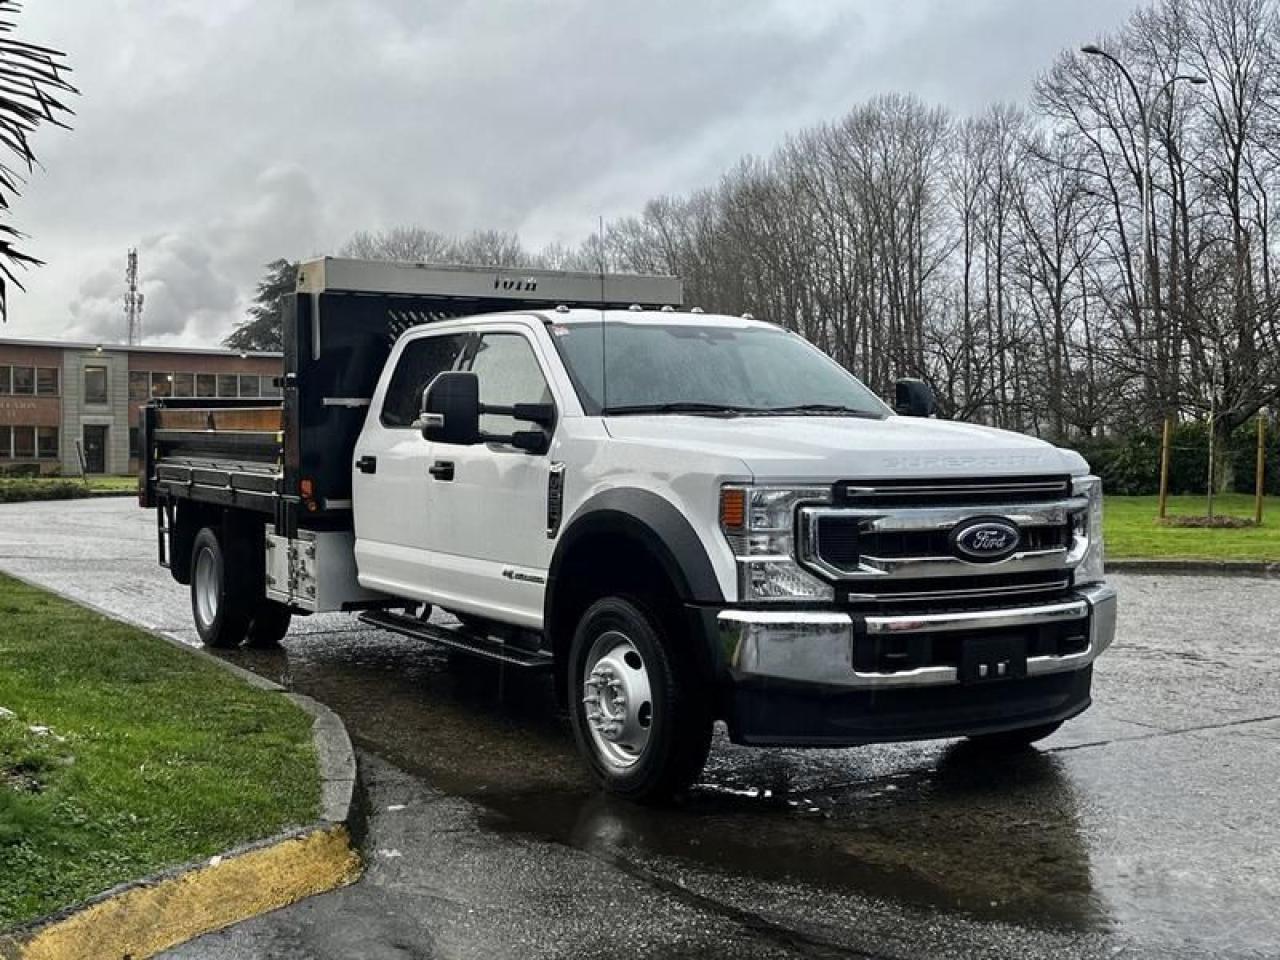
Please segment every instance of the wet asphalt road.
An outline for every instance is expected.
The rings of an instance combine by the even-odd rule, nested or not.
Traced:
[[[1117,576],[1122,606],[1118,644],[1098,663],[1093,708],[1034,751],[1006,761],[983,760],[952,741],[834,751],[747,750],[718,739],[704,781],[678,810],[653,811],[613,802],[588,786],[546,678],[529,678],[466,662],[335,614],[296,620],[282,652],[236,652],[234,661],[325,701],[342,715],[359,749],[367,796],[366,875],[359,883],[172,950],[174,958],[661,957],[1280,957],[1280,581],[1249,579]],[[127,499],[0,506],[0,568],[96,603],[126,618],[194,643],[185,590],[155,566],[153,520]]]

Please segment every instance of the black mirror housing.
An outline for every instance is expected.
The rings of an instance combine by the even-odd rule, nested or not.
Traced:
[[[902,416],[930,417],[936,412],[936,402],[932,389],[923,380],[915,378],[899,378],[895,384],[895,412]]]
[[[422,434],[429,441],[460,445],[473,445],[481,442],[479,423],[480,411],[478,378],[473,372],[451,371],[438,374],[424,391],[422,403]]]

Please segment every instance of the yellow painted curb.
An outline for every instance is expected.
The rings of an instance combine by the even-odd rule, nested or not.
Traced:
[[[0,943],[0,956],[37,960],[140,960],[190,939],[352,882],[359,876],[361,864],[346,827],[337,824],[214,860],[189,870],[132,886],[40,927],[16,942]]]

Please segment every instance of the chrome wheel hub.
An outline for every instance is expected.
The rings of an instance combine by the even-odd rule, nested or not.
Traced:
[[[197,554],[194,575],[197,614],[204,626],[211,626],[217,617],[218,605],[218,589],[215,559],[211,550],[204,548]]]
[[[638,761],[648,743],[653,720],[653,702],[646,666],[636,646],[620,631],[607,631],[594,642],[587,659],[583,685],[583,700],[588,728],[598,755],[613,767],[628,768]]]

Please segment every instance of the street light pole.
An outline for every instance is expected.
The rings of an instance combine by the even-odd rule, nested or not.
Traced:
[[[1140,273],[1142,286],[1138,317],[1139,325],[1148,324],[1148,330],[1139,337],[1139,346],[1145,366],[1148,352],[1147,343],[1151,335],[1149,326],[1156,326],[1157,312],[1153,278],[1150,269],[1150,222],[1153,216],[1151,201],[1151,111],[1179,80],[1185,80],[1195,85],[1201,85],[1207,82],[1203,76],[1188,74],[1177,74],[1167,80],[1156,92],[1149,105],[1145,101],[1131,73],[1119,59],[1099,46],[1091,44],[1081,47],[1081,53],[1103,57],[1118,69],[1127,82],[1138,107],[1142,126],[1143,144],[1142,168],[1140,181],[1141,227]],[[1166,515],[1168,490],[1169,450],[1171,439],[1171,416],[1166,409],[1163,425],[1159,488],[1158,517],[1163,520]]]
[[[1149,106],[1144,99],[1131,73],[1119,59],[1099,46],[1090,44],[1081,48],[1081,52],[1090,55],[1103,57],[1118,69],[1128,84],[1139,110],[1143,139],[1142,173],[1140,180],[1140,200],[1142,209],[1140,267],[1143,290],[1139,309],[1143,312],[1154,312],[1153,286],[1150,268],[1150,221],[1152,217],[1151,202],[1151,111],[1178,80],[1185,80],[1195,85],[1201,85],[1207,82],[1203,76],[1188,74],[1177,74],[1166,81],[1156,92]]]

